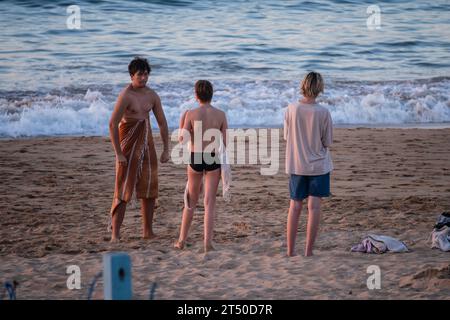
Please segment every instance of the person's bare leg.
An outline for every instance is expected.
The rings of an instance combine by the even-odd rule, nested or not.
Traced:
[[[197,172],[193,170],[189,165],[187,169],[188,178],[188,182],[189,202],[190,208],[183,208],[182,221],[180,229],[180,233],[178,241],[176,242],[174,246],[179,249],[183,249],[184,247],[193,218],[194,211],[197,204],[201,188],[201,185],[203,176],[203,172]]]
[[[122,201],[116,208],[113,214],[112,219],[112,233],[111,242],[116,242],[120,240],[120,228],[122,224],[124,217],[126,209],[126,202]]]
[[[212,243],[214,224],[215,213],[216,195],[221,175],[221,169],[217,169],[212,171],[207,172],[205,176],[205,188],[204,205],[205,209],[204,222],[204,251],[205,253],[209,251],[214,250]]]
[[[302,207],[302,201],[290,200],[290,205],[288,214],[287,225],[287,256],[296,256],[295,249],[295,245],[297,234],[299,219],[301,213]]]
[[[143,227],[143,238],[146,239],[150,239],[156,237],[155,233],[153,231],[153,220],[155,204],[155,198],[150,198],[148,199],[141,199],[141,211]]]
[[[318,232],[320,219],[321,215],[321,198],[317,197],[309,196],[308,201],[308,215],[307,232],[305,252],[305,256],[313,256],[313,248],[316,237]]]

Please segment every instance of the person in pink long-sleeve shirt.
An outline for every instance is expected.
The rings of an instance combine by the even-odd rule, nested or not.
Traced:
[[[316,98],[324,89],[324,81],[320,74],[312,71],[306,75],[301,84],[301,92],[303,96],[298,102],[289,104],[286,110],[284,122],[284,137],[286,141],[286,172],[289,176],[290,204],[287,222],[287,256],[295,256],[295,244],[300,215],[303,204],[303,200],[307,199],[308,217],[305,256],[312,256],[314,243],[318,231],[321,212],[321,198],[330,196],[330,172],[334,169],[329,149],[333,139],[333,126],[330,111],[316,102]]]

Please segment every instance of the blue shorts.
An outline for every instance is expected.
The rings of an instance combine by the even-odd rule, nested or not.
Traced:
[[[322,197],[327,197],[331,195],[330,190],[330,173],[322,175],[312,176],[299,175],[291,174],[289,179],[289,183],[290,199],[295,200],[301,200],[305,199],[309,196]]]

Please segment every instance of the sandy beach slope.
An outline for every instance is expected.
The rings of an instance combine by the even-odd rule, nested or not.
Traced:
[[[275,176],[260,176],[260,165],[237,165],[233,167],[233,203],[226,203],[218,197],[215,242],[218,250],[205,255],[200,253],[203,233],[203,205],[197,210],[186,251],[177,251],[172,248],[181,222],[182,194],[186,182],[185,165],[160,164],[160,195],[155,222],[155,230],[159,237],[149,241],[140,240],[141,220],[138,207],[129,205],[122,232],[123,243],[110,244],[106,224],[112,198],[114,174],[114,155],[108,137],[62,137],[0,140],[0,281],[15,279],[20,283],[17,292],[18,299],[86,299],[89,282],[102,267],[102,253],[109,251],[126,251],[131,255],[133,266],[133,286],[135,299],[147,299],[152,282],[158,283],[155,299],[450,299],[450,254],[431,248],[427,239],[439,213],[450,209],[450,129],[335,129],[335,141],[332,152],[335,169],[332,175],[332,197],[323,202],[323,216],[314,258],[302,258],[305,239],[305,208],[302,214],[297,248],[300,255],[289,259],[285,257],[285,230],[288,202],[288,180],[284,170],[284,142],[280,139],[280,170]],[[369,233],[390,235],[404,241],[411,249],[410,253],[374,255],[350,253],[348,249]],[[74,264],[81,268],[82,290],[69,290],[66,286],[66,267]],[[366,285],[369,265],[379,265],[381,272],[381,290],[369,290]],[[102,298],[102,281],[93,295],[97,300]],[[157,137],[157,153],[161,152],[161,140]]]

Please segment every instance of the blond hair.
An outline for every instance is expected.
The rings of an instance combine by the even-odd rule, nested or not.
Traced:
[[[300,89],[303,96],[308,97],[317,97],[320,93],[324,91],[324,82],[322,77],[320,73],[314,72],[309,72],[304,78],[302,81]]]

